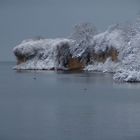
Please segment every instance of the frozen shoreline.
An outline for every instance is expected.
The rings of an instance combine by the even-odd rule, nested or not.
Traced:
[[[114,73],[113,79],[118,81],[131,82],[140,82],[140,25],[140,21],[135,21],[137,22],[130,25],[125,26],[119,25],[112,26],[102,33],[95,33],[95,30],[90,26],[88,24],[80,25],[77,27],[72,37],[67,38],[51,39],[38,39],[34,40],[34,39],[25,40],[15,47],[13,50],[18,62],[14,68],[17,69],[36,70],[34,69],[41,70],[67,70],[80,69],[88,71],[94,71],[107,72]]]

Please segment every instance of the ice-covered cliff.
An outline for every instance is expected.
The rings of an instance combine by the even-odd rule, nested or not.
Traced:
[[[101,33],[97,33],[94,26],[92,26],[89,24],[84,24],[76,26],[75,32],[67,39],[38,39],[34,40],[32,39],[26,40],[17,46],[13,50],[18,62],[14,69],[44,69],[51,70],[49,69],[57,70],[59,69],[64,70],[81,69],[89,71],[93,71],[108,72],[114,73],[113,79],[116,80],[130,82],[136,82],[140,81],[140,22],[137,20],[134,24],[120,25],[117,24],[108,28],[105,32]]]

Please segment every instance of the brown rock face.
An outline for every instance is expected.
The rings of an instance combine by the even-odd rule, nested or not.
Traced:
[[[112,48],[111,49],[108,54],[111,58],[112,60],[113,61],[117,61],[118,59],[118,54],[119,54],[117,50]]]
[[[107,49],[105,50],[107,51],[101,52],[103,51],[96,53],[94,52],[91,54],[90,55],[91,58],[90,59],[95,62],[103,62],[104,63],[107,59],[108,58],[110,57],[112,61],[117,61],[118,59],[118,54],[119,54],[117,50],[116,49],[112,47],[113,48]]]
[[[68,68],[70,70],[82,70],[84,67],[83,63],[78,60],[78,58],[71,58],[69,59]]]
[[[27,58],[23,56],[16,56],[17,58],[17,65],[23,63],[25,63],[27,60]]]

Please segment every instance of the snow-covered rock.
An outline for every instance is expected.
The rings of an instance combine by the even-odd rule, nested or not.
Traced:
[[[115,25],[108,28],[105,32],[97,34],[94,27],[89,24],[85,24],[76,26],[76,31],[72,35],[72,36],[67,39],[33,39],[25,40],[20,44],[14,48],[14,53],[17,58],[18,62],[17,66],[15,66],[15,69],[59,69],[63,70],[68,69],[83,69],[87,71],[92,71],[109,72],[114,73],[113,79],[115,80],[129,82],[140,82],[140,21],[133,24],[125,25],[127,26],[121,25]]]
[[[47,39],[33,40],[31,39],[27,41],[22,41],[22,43],[17,46],[13,49],[14,53],[17,58],[18,64],[19,65],[15,66],[15,69],[41,69],[39,70],[46,69],[66,69],[67,62],[69,57],[70,57],[70,46],[72,46],[74,42],[73,40],[67,39]]]

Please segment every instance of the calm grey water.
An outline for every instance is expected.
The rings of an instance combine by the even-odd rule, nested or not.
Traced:
[[[12,69],[14,63],[0,63],[0,140],[140,140],[140,84],[115,83],[112,79],[111,75],[109,74],[73,72],[55,72],[51,71],[37,72],[23,71],[17,72]]]

